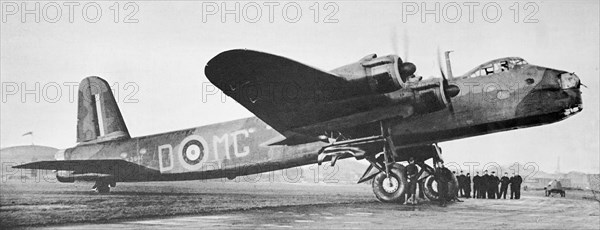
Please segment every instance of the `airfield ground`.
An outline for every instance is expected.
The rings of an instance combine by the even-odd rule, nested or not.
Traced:
[[[70,184],[9,180],[0,183],[0,217],[2,229],[14,227],[44,227],[74,229],[91,228],[180,228],[184,227],[203,228],[339,228],[450,228],[454,229],[473,228],[510,229],[514,228],[547,229],[600,229],[600,202],[587,199],[592,193],[581,191],[568,191],[566,198],[543,196],[543,191],[525,191],[521,200],[479,200],[467,199],[462,203],[454,203],[445,208],[426,201],[416,206],[393,204],[383,204],[376,201],[368,184],[267,183],[204,181],[141,183],[120,183],[109,195],[99,195],[90,190],[92,184],[86,183]]]

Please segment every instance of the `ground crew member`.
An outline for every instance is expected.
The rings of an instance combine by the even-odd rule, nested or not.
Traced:
[[[457,176],[458,186],[458,192],[459,197],[465,197],[465,177],[463,172],[461,169],[460,173],[461,174]]]
[[[412,198],[412,201],[409,203],[416,204],[416,192],[418,176],[418,172],[419,170],[415,162],[413,157],[410,157],[409,162],[409,163],[406,167],[406,172],[408,183],[407,199],[406,200],[404,204],[408,204],[409,202],[409,198]]]
[[[466,198],[471,198],[471,178],[470,173],[467,173],[464,180],[465,182],[464,181],[465,185],[465,188]]]
[[[500,192],[498,196],[498,199],[502,198],[501,197],[502,195],[503,199],[506,199],[507,192],[509,184],[510,184],[510,180],[506,171],[504,175],[500,180],[501,185],[500,190]]]
[[[515,199],[520,199],[520,189],[522,181],[522,177],[514,172],[513,171],[513,175],[510,179],[511,190],[511,194],[510,199],[513,199],[513,194]]]
[[[459,183],[460,183],[458,179],[460,177],[456,175],[456,171],[452,171],[452,174],[454,178],[458,178],[457,179],[457,186],[456,190],[454,194],[450,199],[450,200],[459,202],[463,202],[462,200],[458,199],[460,188],[461,188]],[[451,178],[451,182],[452,180],[453,178]]]
[[[439,196],[439,198],[440,206],[445,207],[448,200],[449,200],[448,195],[449,183],[452,179],[452,175],[450,171],[443,165],[443,162],[438,162],[437,167],[434,174],[435,179],[437,183],[437,189]]]
[[[481,180],[481,184],[480,191],[482,200],[483,199],[485,199],[487,194],[489,181],[490,181],[490,175],[489,175],[487,170],[485,170]]]
[[[481,198],[480,188],[481,186],[481,176],[479,176],[479,172],[477,171],[475,176],[473,178],[473,198]]]
[[[488,193],[488,199],[495,199],[496,195],[497,195],[498,191],[499,178],[496,176],[494,171],[493,170],[490,176],[489,175]]]
[[[458,184],[456,185],[458,186],[456,192],[455,197],[458,197],[461,189],[461,177],[458,175],[457,175],[456,171],[452,171],[452,173],[457,180]]]

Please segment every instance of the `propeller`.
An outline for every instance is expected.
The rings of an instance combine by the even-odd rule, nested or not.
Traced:
[[[404,42],[403,45],[404,43],[404,53],[405,51],[404,55],[405,61],[408,61],[409,57],[409,41],[408,36],[406,30],[404,30],[403,38]]]
[[[398,42],[397,34],[395,25],[393,26],[391,30],[391,40],[393,52],[396,54],[399,54],[399,50],[397,42]]]
[[[398,40],[397,27],[393,25],[391,33],[392,47],[395,54],[398,55],[400,54],[400,50],[398,44],[399,38]],[[402,42],[403,40],[403,48],[404,54],[402,58],[402,59],[405,63],[408,60],[409,56],[409,41],[406,30],[404,30],[403,37]]]
[[[439,70],[442,77],[442,86],[441,86],[444,93],[444,96],[447,102],[449,110],[451,113],[453,117],[454,115],[454,109],[451,100],[451,98],[455,96],[459,93],[460,88],[459,90],[458,86],[452,85],[450,85],[447,78],[442,66],[441,57],[439,46],[438,45],[437,53]],[[446,56],[448,59],[449,52],[453,52],[451,51],[446,51]],[[448,66],[449,68],[449,62],[448,64],[447,62]],[[451,75],[450,73],[447,75]]]
[[[439,70],[444,82],[448,83],[447,82],[447,79],[444,72],[443,68],[441,64],[441,58],[440,49],[438,45],[437,52],[437,58]]]
[[[405,29],[404,34],[403,42],[404,48],[404,55],[401,59],[403,62],[398,65],[397,67],[401,77],[404,82],[407,82],[412,75],[413,78],[416,71],[416,67],[412,62],[408,62],[409,50],[408,37]],[[393,49],[395,54],[399,54],[398,40],[397,27],[393,25],[391,35]]]

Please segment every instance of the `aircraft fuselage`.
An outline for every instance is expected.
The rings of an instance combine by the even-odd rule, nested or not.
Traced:
[[[121,159],[140,165],[142,173],[127,171],[108,174],[76,174],[66,171],[59,171],[58,176],[62,181],[83,180],[96,180],[102,177],[108,177],[115,181],[139,181],[190,180],[220,178],[229,178],[316,163],[319,150],[328,143],[319,141],[297,145],[269,145],[285,137],[257,118],[253,117],[189,129],[142,137],[84,143],[57,153],[57,160]],[[453,113],[446,109],[424,114],[419,114],[406,118],[397,118],[389,120],[391,135],[397,155],[403,155],[399,160],[404,160],[412,153],[403,151],[406,147],[428,145],[435,143],[520,128],[552,123],[563,119],[581,110],[581,94],[578,87],[561,87],[561,75],[567,72],[530,65],[523,65],[508,71],[473,78],[469,76],[459,77],[450,80],[449,84],[459,86],[460,92],[452,99]]]

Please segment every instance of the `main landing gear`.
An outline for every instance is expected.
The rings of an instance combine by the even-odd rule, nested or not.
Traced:
[[[409,158],[392,152],[393,143],[389,135],[388,129],[384,124],[384,122],[380,122],[381,131],[381,135],[341,141],[332,143],[321,149],[318,161],[320,165],[325,159],[331,159],[332,166],[340,157],[349,155],[361,159],[366,159],[370,164],[358,182],[358,184],[372,179],[372,189],[377,199],[382,202],[404,202],[406,193],[408,190],[408,184],[405,169],[395,158]],[[437,184],[434,177],[434,168],[424,163],[425,160],[433,157],[434,163],[441,160],[441,149],[435,144],[433,144],[429,156],[433,156],[426,159],[417,160],[416,163],[420,169],[417,175],[418,180],[417,183],[424,194],[429,200],[439,200],[439,195],[437,192]],[[375,154],[370,154],[361,150],[357,146],[373,144],[380,142],[383,146],[383,151]],[[458,189],[457,179],[453,175],[453,179],[449,184],[448,197],[454,197]],[[411,153],[404,153],[411,157]]]
[[[382,172],[376,174],[372,181],[372,186],[373,192],[378,200],[382,202],[398,202],[402,203],[405,199],[405,195],[408,185],[405,173],[404,166],[396,163],[390,166],[387,174]]]
[[[363,176],[359,181],[359,183],[366,181],[372,178],[372,185],[373,191],[377,199],[382,202],[405,202],[405,195],[408,190],[408,185],[406,173],[403,165],[396,163],[387,164],[388,171],[384,171],[384,168],[380,166],[383,162],[386,166],[384,159],[380,159],[386,157],[385,154],[381,154],[382,156],[379,160],[367,157],[366,158],[371,164]],[[437,190],[437,183],[434,174],[435,169],[423,162],[425,161],[418,161],[420,162],[415,162],[420,168],[417,174],[417,183],[420,192],[431,201],[438,201],[440,196]],[[446,197],[454,198],[458,191],[458,182],[456,177],[452,174],[452,180],[448,184],[448,193]],[[434,144],[438,154],[434,157],[434,164],[440,159],[439,153],[441,153],[438,146]],[[370,171],[374,168],[380,169],[373,172]]]

